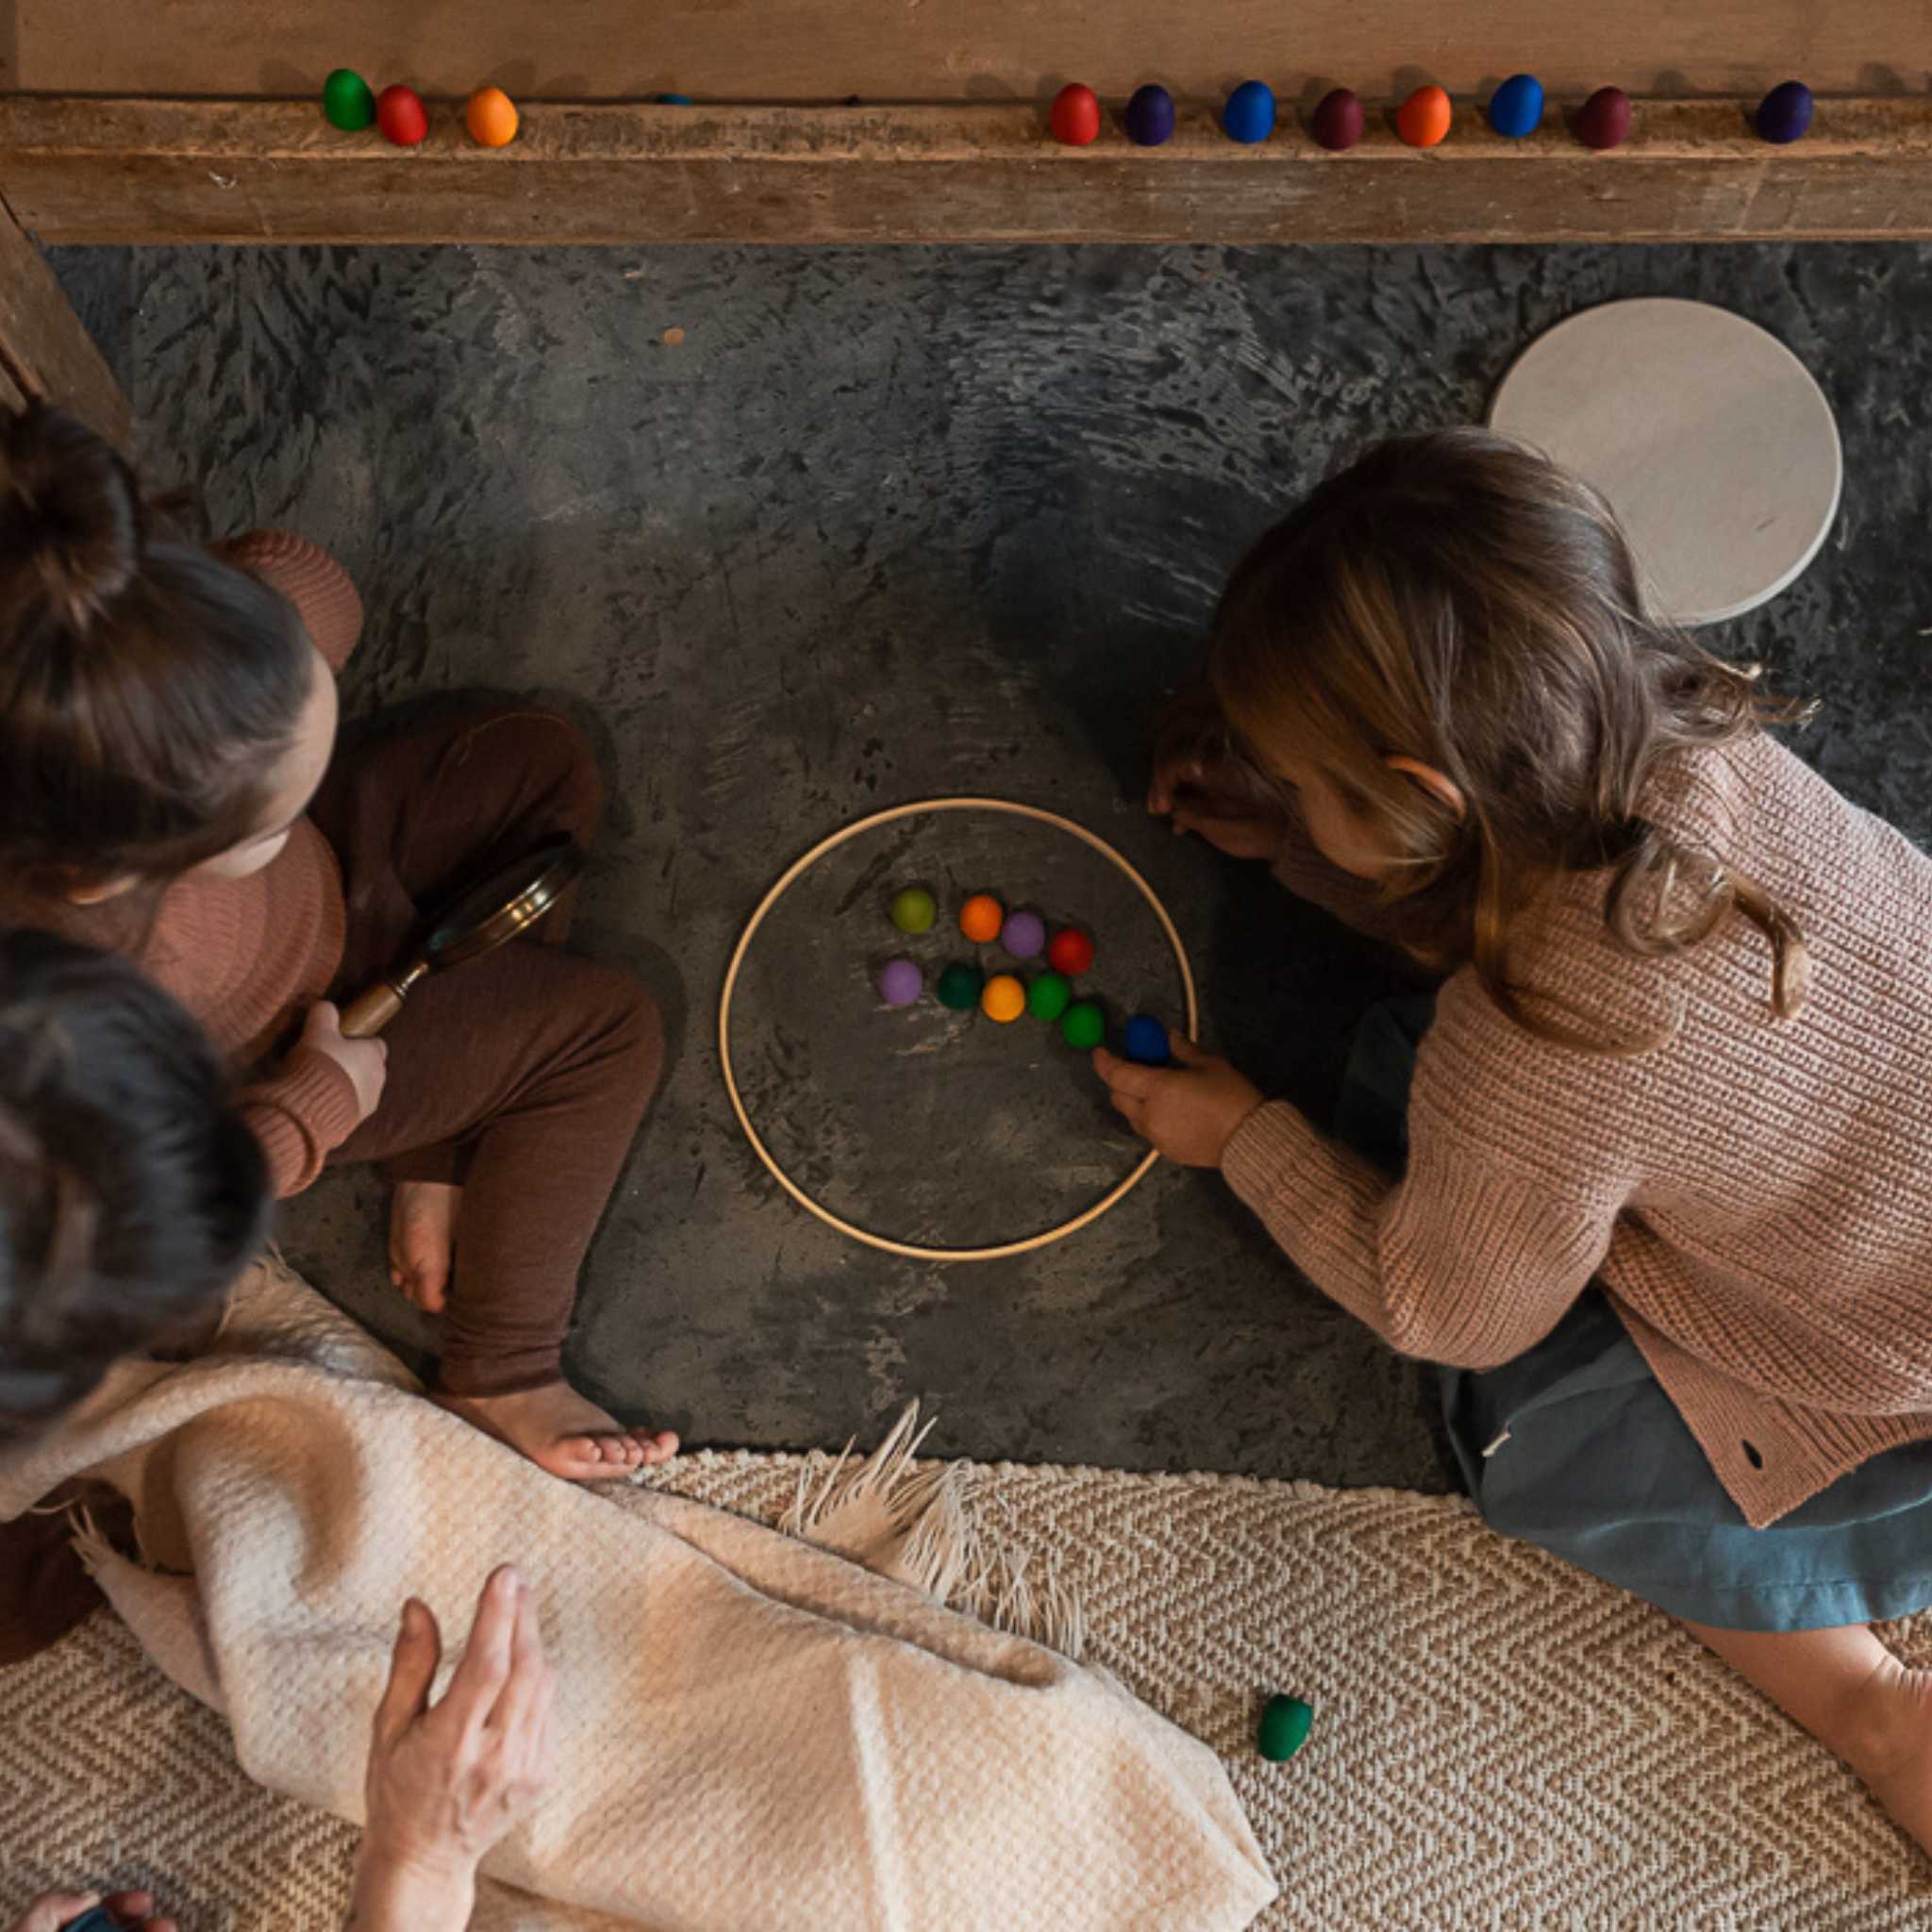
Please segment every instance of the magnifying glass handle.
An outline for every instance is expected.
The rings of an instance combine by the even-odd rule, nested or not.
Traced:
[[[341,1010],[340,1030],[346,1039],[370,1038],[379,1033],[399,1012],[411,988],[430,971],[427,960],[418,959],[400,974],[378,981],[359,994]]]

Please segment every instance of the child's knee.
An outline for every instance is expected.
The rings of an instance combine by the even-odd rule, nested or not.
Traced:
[[[541,707],[508,707],[485,717],[472,731],[461,754],[466,760],[483,759],[515,774],[516,790],[530,815],[583,843],[589,841],[602,814],[606,791],[597,754],[582,729],[561,713]]]
[[[599,974],[599,1032],[607,1057],[623,1067],[626,1087],[646,1098],[655,1091],[663,1072],[664,1038],[661,1012],[649,992],[631,975],[612,968]]]

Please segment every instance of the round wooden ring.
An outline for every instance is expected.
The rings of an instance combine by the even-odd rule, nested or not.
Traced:
[[[1048,825],[1075,838],[1102,855],[1132,883],[1154,912],[1171,946],[1180,974],[1186,1000],[1186,1033],[1191,1040],[1198,1038],[1198,1009],[1194,981],[1183,943],[1169,913],[1145,879],[1128,860],[1105,841],[1068,818],[1044,809],[993,798],[952,797],[920,801],[870,814],[821,841],[790,866],[760,900],[735,946],[724,980],[719,1010],[718,1047],[729,1100],[740,1125],[763,1165],[791,1198],[817,1219],[853,1240],[881,1251],[914,1259],[949,1262],[994,1259],[1039,1250],[1089,1225],[1123,1199],[1144,1176],[1160,1157],[1151,1149],[1107,1194],[1063,1224],[1024,1238],[998,1244],[968,1248],[923,1246],[888,1238],[847,1221],[810,1196],[785,1172],[758,1133],[747,1112],[735,1076],[729,1035],[734,993],[741,967],[759,926],[785,892],[817,860],[852,839],[880,825],[922,814],[965,810],[1004,812]]]

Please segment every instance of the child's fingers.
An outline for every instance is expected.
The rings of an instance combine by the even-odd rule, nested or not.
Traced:
[[[1170,1028],[1168,1034],[1171,1054],[1176,1062],[1185,1066],[1198,1065],[1212,1058],[1179,1029]]]

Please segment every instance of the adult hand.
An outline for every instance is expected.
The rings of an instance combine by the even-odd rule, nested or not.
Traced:
[[[301,1042],[322,1053],[339,1065],[354,1086],[358,1110],[358,1122],[371,1116],[379,1103],[386,1084],[387,1044],[379,1039],[348,1039],[341,1034],[339,1010],[331,1002],[320,1001],[310,1008],[304,1023]]]
[[[103,1897],[97,1893],[49,1892],[32,1901],[10,1932],[56,1932],[83,1919],[97,1907],[103,1907],[118,1925],[131,1932],[177,1932],[174,1919],[152,1917],[154,1899],[146,1890],[125,1890]]]
[[[464,1927],[472,1910],[476,1863],[529,1809],[551,1774],[554,1759],[554,1674],[544,1657],[532,1592],[518,1573],[508,1565],[494,1572],[484,1588],[467,1647],[441,1702],[431,1705],[428,1695],[442,1656],[439,1626],[427,1607],[412,1597],[405,1606],[388,1686],[375,1715],[366,1784],[368,1822],[359,1856],[350,1924],[359,1932],[439,1932]]]
[[[1137,1132],[1166,1158],[1187,1166],[1218,1167],[1228,1141],[1253,1111],[1264,1103],[1264,1094],[1226,1061],[1206,1054],[1177,1031],[1170,1031],[1170,1048],[1177,1066],[1168,1070],[1125,1060],[1100,1047],[1092,1055],[1093,1068],[1109,1088],[1111,1102]]]

